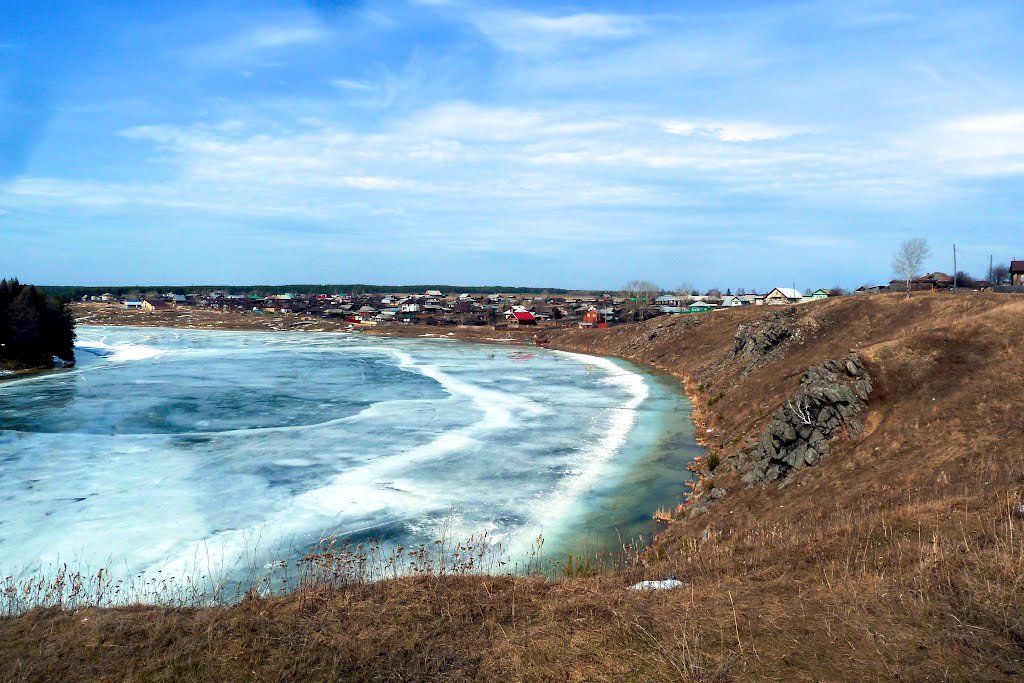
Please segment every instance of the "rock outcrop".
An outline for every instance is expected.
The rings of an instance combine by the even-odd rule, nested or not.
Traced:
[[[741,380],[746,378],[755,370],[768,362],[770,358],[779,352],[787,341],[798,336],[799,332],[796,328],[795,321],[797,311],[795,306],[741,325],[737,328],[734,338],[733,356],[751,358],[739,376]]]
[[[872,389],[871,379],[858,355],[852,354],[843,359],[829,360],[806,371],[796,392],[786,404],[779,408],[766,428],[756,449],[744,459],[752,462],[743,480],[751,484],[762,484],[788,477],[792,471],[814,463],[828,453],[830,440],[845,428],[852,437],[864,430],[863,424],[856,418],[864,406]]]

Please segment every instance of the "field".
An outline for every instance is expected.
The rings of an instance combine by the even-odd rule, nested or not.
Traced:
[[[779,681],[862,680],[1018,680],[1024,677],[1024,519],[1019,512],[1024,484],[1024,414],[1019,407],[1024,391],[1024,296],[966,293],[846,297],[787,308],[756,307],[654,320],[602,330],[552,331],[552,347],[629,358],[671,372],[685,382],[709,456],[694,480],[695,503],[660,513],[667,523],[656,544],[639,557],[623,555],[616,570],[596,572],[577,566],[570,577],[441,575],[435,571],[374,583],[313,581],[289,596],[250,596],[233,606],[42,609],[0,621],[0,680],[145,681],[524,680]],[[841,433],[819,461],[763,486],[744,482],[745,464],[777,410],[790,400],[807,368],[853,352],[860,357],[874,384],[857,429]],[[625,589],[636,580],[671,575],[687,583],[682,589],[646,594]],[[691,472],[679,472],[681,490],[691,481]],[[713,504],[704,504],[714,489],[721,492]]]

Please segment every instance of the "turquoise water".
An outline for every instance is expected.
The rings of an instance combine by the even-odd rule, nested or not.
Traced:
[[[87,568],[107,566],[116,576],[155,572],[181,575],[210,564],[227,567],[301,554],[326,532],[357,540],[374,538],[407,547],[430,542],[442,532],[455,540],[485,531],[515,560],[542,533],[547,554],[557,556],[651,533],[653,509],[676,502],[685,480],[685,466],[696,453],[687,403],[672,380],[619,361],[541,349],[528,350],[439,339],[388,339],[356,335],[79,327],[76,370],[0,383],[0,563],[3,570],[45,569],[63,561]]]

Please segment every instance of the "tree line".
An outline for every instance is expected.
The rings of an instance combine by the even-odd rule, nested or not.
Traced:
[[[172,286],[140,285],[118,286],[41,286],[46,293],[66,300],[80,300],[83,295],[97,296],[108,293],[117,296],[127,296],[156,295],[167,292],[208,294],[215,291],[231,294],[249,294],[265,296],[292,293],[317,294],[385,294],[389,293],[412,294],[435,290],[445,294],[475,292],[509,294],[515,293],[534,294],[555,294],[560,295],[582,293],[575,290],[548,288],[501,286],[410,285],[327,284],[288,284],[284,285],[176,285]]]
[[[54,357],[69,363],[74,363],[74,320],[70,311],[64,303],[53,297],[49,297],[37,287],[20,283],[17,279],[2,279],[0,283],[0,367],[11,369],[45,367],[54,367]]]

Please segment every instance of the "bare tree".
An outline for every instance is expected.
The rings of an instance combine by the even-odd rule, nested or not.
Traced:
[[[931,253],[927,241],[921,237],[902,242],[899,251],[893,256],[892,268],[901,280],[905,280],[907,299],[911,296],[911,282],[919,273],[923,262]]]
[[[688,300],[694,288],[692,284],[687,282],[685,282],[678,285],[675,289],[675,293],[680,301]]]
[[[631,280],[623,286],[622,295],[625,299],[625,307],[631,311],[634,320],[642,320],[647,318],[649,310],[654,307],[654,303],[661,290],[659,286],[652,282],[641,280]]]
[[[995,285],[1008,284],[1009,282],[1009,267],[1005,264],[999,264],[992,268],[991,280],[991,284]]]

